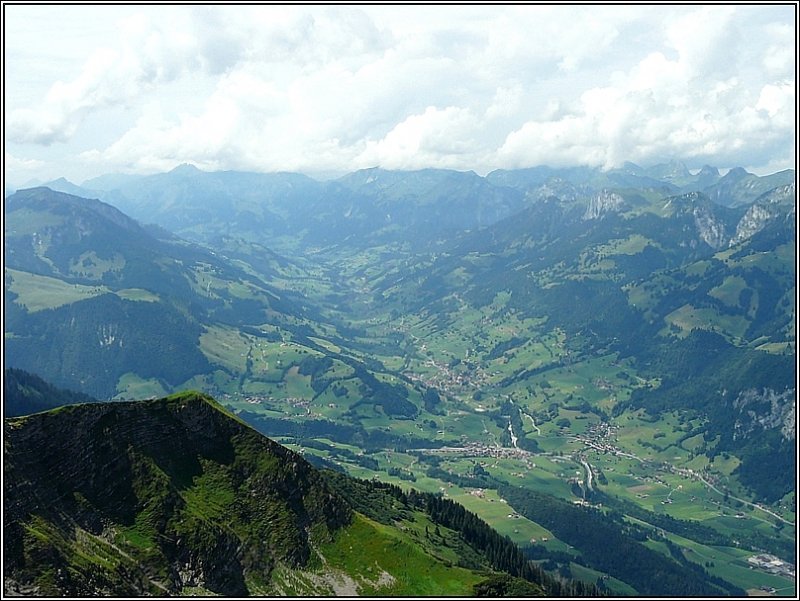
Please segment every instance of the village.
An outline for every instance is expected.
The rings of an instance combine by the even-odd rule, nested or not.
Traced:
[[[503,447],[495,445],[488,445],[480,442],[470,441],[459,447],[445,447],[429,449],[413,449],[413,451],[418,452],[437,455],[442,454],[453,454],[463,457],[484,457],[527,460],[533,456],[533,454],[522,449],[509,447]]]
[[[748,558],[747,562],[751,568],[759,569],[768,573],[789,578],[793,580],[796,578],[796,569],[794,565],[770,554],[762,553]]]

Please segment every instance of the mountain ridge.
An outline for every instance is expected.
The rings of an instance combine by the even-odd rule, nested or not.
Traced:
[[[356,513],[324,476],[295,453],[262,436],[205,394],[186,392],[159,400],[71,405],[43,413],[4,420],[5,593],[9,594],[111,595],[213,593],[226,595],[355,593],[361,589],[389,594],[421,592],[429,584],[397,580],[404,571],[400,554],[411,550],[402,531],[391,525],[400,519],[405,529],[423,517],[412,518],[408,501],[384,497],[395,517],[382,526]],[[452,578],[438,590],[468,594],[491,576],[492,585],[540,595],[544,589],[586,594],[594,590],[591,586],[559,582],[534,569],[499,580],[488,568],[482,547],[465,541],[459,530],[441,524],[451,542],[471,555],[472,569],[457,567],[440,555],[451,553],[428,542],[406,560],[427,561],[432,576]],[[363,559],[353,545],[357,536],[369,536],[360,545],[384,544],[382,554]],[[381,510],[373,506],[374,517],[383,521]],[[353,487],[339,477],[337,487]],[[518,562],[526,563],[514,547]],[[491,563],[502,565],[499,554]]]
[[[314,194],[288,207],[280,189],[270,209],[280,220],[246,207],[227,221],[222,211],[212,220],[183,202],[205,175],[192,166],[162,176],[170,186],[152,195],[186,209],[181,218],[199,246],[157,228],[145,228],[148,250],[171,249],[147,259],[152,281],[135,290],[108,253],[92,245],[83,217],[64,221],[48,208],[25,235],[6,240],[12,249],[40,262],[38,275],[16,262],[6,271],[9,356],[34,372],[47,365],[62,365],[74,388],[86,389],[99,374],[117,398],[158,397],[182,388],[203,389],[258,429],[326,467],[449,496],[478,511],[535,558],[552,551],[546,570],[588,575],[618,594],[634,594],[649,579],[596,559],[594,546],[568,553],[558,517],[547,524],[497,510],[506,486],[543,490],[564,501],[556,513],[563,517],[572,503],[621,507],[619,526],[626,537],[625,519],[644,520],[657,529],[635,531],[636,542],[694,571],[695,591],[719,578],[742,590],[792,584],[749,570],[741,559],[748,552],[767,551],[793,563],[795,508],[796,433],[787,424],[795,414],[795,184],[734,169],[727,180],[713,166],[693,173],[677,162],[647,169],[629,163],[622,172],[498,173],[499,186],[474,174],[434,170],[407,172],[367,170],[316,186]],[[217,208],[228,210],[236,200],[216,173]],[[147,312],[169,306],[175,319],[153,328]],[[147,329],[140,363],[123,353]],[[5,220],[18,229],[26,214],[15,208]],[[729,560],[703,563],[700,558],[720,553]],[[109,355],[78,354],[95,345]],[[83,247],[57,232],[66,227]],[[251,201],[271,191],[250,189]],[[414,545],[428,545],[418,528]]]

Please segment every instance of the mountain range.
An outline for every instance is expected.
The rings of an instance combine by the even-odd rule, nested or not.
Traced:
[[[687,583],[686,595],[787,587],[782,577],[748,571],[745,554],[766,551],[792,563],[794,550],[796,442],[796,191],[793,170],[760,177],[735,168],[723,176],[709,165],[694,173],[675,162],[646,168],[629,163],[616,170],[532,168],[486,175],[442,170],[403,172],[367,169],[324,183],[297,174],[207,173],[188,165],[155,176],[104,176],[77,186],[63,180],[8,195],[5,208],[5,346],[8,365],[100,399],[160,398],[186,388],[204,390],[238,417],[322,467],[440,494],[466,505],[552,571],[603,586],[615,594],[662,594],[673,576]],[[575,501],[596,527],[635,541],[633,554],[664,577],[639,577],[631,566],[604,563],[591,545],[580,547],[559,524],[580,520],[569,516]],[[518,486],[544,494],[556,520],[527,509],[527,498],[510,492]],[[514,498],[514,513],[497,513],[496,506]],[[647,525],[641,532],[625,530],[631,519]],[[602,504],[612,513],[592,515],[592,505]]]

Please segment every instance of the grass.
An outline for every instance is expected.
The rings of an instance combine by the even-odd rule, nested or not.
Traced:
[[[787,579],[750,568],[745,560],[754,554],[748,551],[725,547],[709,547],[679,536],[667,533],[667,537],[683,549],[684,557],[705,567],[711,574],[722,578],[746,590],[764,586],[773,587],[780,591],[780,596],[795,596],[795,583]]]
[[[207,356],[209,360],[221,366],[240,373],[245,372],[247,367],[247,355],[250,348],[247,338],[233,328],[222,326],[209,326],[200,337],[200,349]]]
[[[484,579],[483,575],[436,560],[422,550],[416,541],[396,529],[390,528],[357,514],[352,524],[338,533],[334,541],[321,545],[319,551],[328,566],[342,571],[354,578],[359,586],[358,593],[362,595],[421,596],[467,596],[472,594],[473,586]],[[381,576],[384,572],[392,578]]]
[[[144,302],[157,302],[161,299],[157,295],[147,290],[139,288],[129,288],[127,289],[122,289],[115,292],[116,295],[125,300]]]
[[[727,276],[723,283],[709,291],[709,295],[720,300],[728,306],[734,308],[739,307],[739,298],[742,291],[747,288],[747,282],[740,276]]]
[[[55,214],[49,211],[40,211],[28,208],[19,208],[13,212],[13,220],[14,228],[7,231],[8,237],[20,237],[35,234],[49,228],[58,226],[62,224],[67,220],[66,216]]]
[[[10,281],[9,290],[18,295],[16,302],[22,305],[31,313],[47,309],[52,309],[112,292],[106,286],[91,286],[76,284],[70,284],[58,279],[10,269],[6,269],[6,274],[12,276],[6,281]]]
[[[615,578],[606,575],[600,572],[572,562],[570,565],[570,570],[574,578],[591,583],[597,582],[598,578],[602,578],[605,586],[612,594],[617,595],[635,597],[638,593],[634,588]]]
[[[600,246],[597,250],[612,255],[617,254],[630,255],[634,255],[643,251],[648,245],[659,246],[653,241],[639,234],[634,234],[624,239],[617,239],[609,241],[606,245]]]
[[[540,543],[545,537],[550,541],[556,540],[550,531],[524,517],[510,518],[508,516],[515,513],[498,495],[496,491],[488,489],[483,492],[483,497],[479,497],[465,491],[449,495],[451,499],[459,503],[489,523],[501,534],[510,538],[519,545],[529,544],[534,537]]]
[[[235,495],[230,478],[226,471],[209,461],[204,461],[204,470],[202,474],[194,478],[191,486],[181,491],[181,495],[186,502],[186,510],[191,513],[197,515],[205,520],[213,520],[224,519],[229,509],[235,501]]]
[[[121,399],[138,399],[157,398],[166,396],[168,392],[156,378],[147,379],[143,378],[132,372],[128,372],[120,377],[117,386],[117,394],[114,398]]]
[[[677,326],[681,331],[681,335],[686,336],[694,329],[702,329],[717,332],[729,338],[741,339],[749,326],[749,321],[744,317],[737,315],[722,315],[714,308],[697,308],[690,305],[684,305],[664,317],[666,324]]]

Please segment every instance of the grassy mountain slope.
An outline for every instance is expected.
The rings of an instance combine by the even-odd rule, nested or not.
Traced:
[[[225,233],[215,223],[201,236],[225,235],[217,249],[251,277],[265,281],[309,312],[292,319],[264,313],[262,300],[244,305],[223,295],[240,289],[211,277],[199,280],[194,293],[210,284],[225,308],[200,303],[190,314],[202,325],[198,348],[211,367],[185,382],[119,375],[120,391],[147,390],[146,396],[184,385],[210,391],[254,426],[327,467],[455,498],[521,545],[537,539],[531,552],[551,570],[605,583],[615,594],[634,594],[649,575],[615,570],[566,541],[569,535],[536,513],[510,512],[498,490],[521,486],[573,502],[619,506],[628,521],[642,520],[661,529],[636,542],[689,569],[703,568],[698,580],[714,588],[714,577],[748,590],[769,585],[790,594],[792,582],[748,568],[747,556],[763,549],[792,561],[795,553],[795,314],[795,186],[785,184],[761,194],[762,177],[741,190],[748,203],[723,206],[708,196],[722,179],[712,167],[693,175],[677,162],[646,170],[632,164],[614,172],[539,170],[497,173],[487,178],[439,171],[405,173],[365,170],[325,185],[327,206],[303,223],[284,223],[295,235],[289,246],[307,253],[286,262],[270,251],[272,231]],[[64,310],[104,298],[92,281],[68,281],[63,274],[20,271],[11,271],[10,304],[42,316],[47,309]],[[470,198],[504,202],[487,187],[495,177],[503,190],[514,188],[525,207],[505,220],[500,212],[470,226],[456,213]],[[415,220],[434,214],[442,223],[416,237]],[[51,326],[44,317],[33,331],[44,342]],[[35,297],[23,293],[33,282],[41,292]],[[555,521],[570,519],[562,506]],[[186,169],[187,179],[205,177]],[[671,544],[683,547],[681,560]]]
[[[329,493],[314,471],[302,460],[222,413],[208,399],[187,395],[150,403],[147,408],[131,403],[71,406],[6,423],[6,534],[7,566],[20,582],[31,582],[69,594],[88,594],[95,590],[125,594],[163,590],[177,591],[195,584],[227,594],[245,594],[249,589],[246,579],[265,579],[277,561],[299,566],[308,561],[314,540],[323,539],[350,520],[348,508]]]
[[[668,389],[669,360],[658,362],[692,332],[704,329],[722,337],[720,362],[740,365],[742,378],[717,378],[733,397],[748,387],[773,387],[779,394],[791,385],[795,312],[791,301],[795,272],[793,205],[781,205],[788,195],[753,205],[766,207],[758,220],[752,214],[716,206],[699,192],[669,197],[653,202],[625,193],[593,197],[585,214],[555,200],[541,201],[515,217],[468,236],[430,262],[423,260],[376,280],[375,289],[400,314],[419,314],[421,320],[433,321],[433,332],[461,326],[465,307],[490,307],[502,291],[505,309],[514,313],[516,321],[538,320],[540,333],[562,331],[573,340],[571,364],[589,358],[592,353],[613,351],[633,359],[643,375],[664,380],[661,389],[651,394],[655,397]],[[706,394],[673,403],[673,408],[700,409],[711,415],[715,434],[727,429],[727,423],[715,422],[717,400]],[[487,363],[525,344],[525,338],[502,341],[481,351]],[[680,380],[688,365],[707,366],[696,351],[673,374]],[[522,382],[537,372],[523,369],[504,383]],[[756,363],[739,360],[750,352],[746,347],[755,348]],[[640,390],[638,398],[649,399],[647,390]]]
[[[290,594],[469,595],[514,556],[519,561],[511,575],[491,577],[492,586],[540,594],[546,589],[587,593],[594,589],[550,579],[537,570],[520,571],[525,563],[518,549],[473,517],[472,525],[447,524],[427,507],[367,483],[321,474],[298,455],[258,434],[204,395],[185,393],[154,401],[77,405],[5,421],[4,486],[5,591],[18,593],[73,596],[210,593],[227,595]],[[354,512],[347,493],[355,490],[381,501],[363,508],[371,517]],[[507,550],[501,555],[469,537],[479,531]]]
[[[5,214],[5,296],[7,309],[5,339],[14,366],[43,374],[48,380],[102,397],[114,396],[123,377],[160,383],[162,390],[181,384],[192,377],[213,371],[213,364],[201,348],[200,339],[211,325],[232,327],[270,323],[274,326],[301,324],[309,318],[309,306],[292,293],[281,290],[266,281],[272,274],[264,267],[258,276],[239,264],[166,233],[145,228],[107,204],[41,188],[19,191],[7,199]]]

